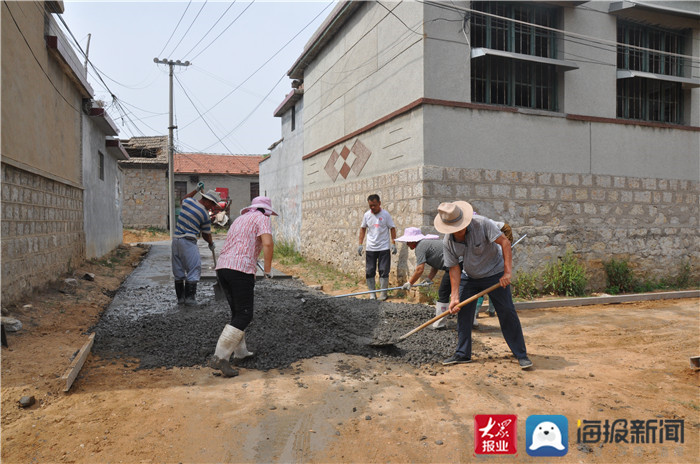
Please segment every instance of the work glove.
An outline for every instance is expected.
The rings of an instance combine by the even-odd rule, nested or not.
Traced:
[[[395,244],[391,244],[391,252],[393,255],[397,254],[397,248]]]
[[[264,272],[264,275],[266,279],[271,279],[273,278],[272,273],[270,273]]]
[[[407,282],[403,284],[402,287],[403,290],[410,290],[410,289],[412,286],[413,285],[409,282]]]
[[[208,246],[211,251],[214,251],[216,247],[214,242],[213,242],[208,245]]]
[[[422,282],[423,285],[428,286],[433,284],[433,283],[432,279],[428,278],[425,278]]]
[[[204,190],[204,183],[205,182],[201,181],[197,184],[197,190],[199,190],[201,192],[205,191]]]
[[[359,256],[362,256],[363,248],[362,244],[361,246],[360,244],[357,249],[357,252]]]

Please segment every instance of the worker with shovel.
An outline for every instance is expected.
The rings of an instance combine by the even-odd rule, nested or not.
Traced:
[[[386,210],[381,208],[381,202],[378,194],[372,194],[367,198],[369,210],[364,213],[359,233],[359,245],[357,251],[359,256],[362,256],[365,236],[367,236],[366,255],[366,283],[370,291],[376,290],[375,277],[378,267],[381,291],[378,300],[386,300],[391,260],[391,254],[397,254],[397,249],[395,244],[396,230],[391,216]],[[370,299],[375,299],[375,294],[370,292]]]
[[[178,304],[197,305],[196,298],[197,285],[201,276],[201,258],[197,244],[199,234],[208,243],[211,250],[215,248],[211,233],[211,224],[208,210],[217,210],[220,199],[219,194],[211,189],[205,194],[203,182],[199,182],[197,188],[185,196],[182,201],[180,214],[178,216],[172,241],[171,250],[171,261]],[[197,192],[202,192],[202,197],[198,202],[193,198]]]
[[[460,301],[465,300],[495,285],[501,285],[490,291],[489,298],[496,311],[504,338],[522,369],[529,369],[533,364],[528,357],[521,325],[513,303],[510,287],[512,272],[511,243],[491,219],[473,214],[473,208],[468,202],[456,201],[451,203],[440,203],[434,222],[435,229],[445,234],[443,256],[445,266],[449,268],[451,287],[451,298],[449,310],[452,314],[458,313],[458,344],[454,355],[443,361],[443,365],[471,362],[472,347],[471,337],[476,301],[471,301],[460,311]],[[469,277],[460,295],[460,277],[462,269],[458,266],[460,255],[464,271]]]
[[[438,235],[423,235],[418,227],[410,227],[405,229],[404,235],[396,239],[396,241],[405,242],[410,249],[415,251],[416,261],[416,268],[411,276],[402,288],[408,291],[423,274],[426,262],[431,268],[426,281],[431,282],[439,270],[448,271],[443,262],[443,245]],[[436,317],[448,310],[449,306],[450,292],[450,281],[449,272],[445,272],[439,286],[438,293],[438,299],[435,305]],[[432,323],[432,327],[436,329],[444,328],[446,325],[444,318]]]
[[[233,353],[235,360],[254,355],[247,349],[244,331],[253,319],[255,276],[258,264],[257,260],[262,250],[264,257],[264,266],[263,271],[266,278],[271,278],[271,268],[274,248],[270,216],[278,214],[272,209],[270,198],[263,196],[258,196],[252,200],[251,205],[241,210],[240,215],[231,225],[216,266],[217,279],[225,294],[231,310],[231,322],[225,326],[218,340],[214,354],[210,360],[209,367],[220,370],[225,377],[232,377],[238,375],[238,371],[230,366],[229,359]]]

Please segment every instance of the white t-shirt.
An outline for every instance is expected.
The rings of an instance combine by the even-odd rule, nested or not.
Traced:
[[[390,229],[395,228],[391,215],[386,210],[381,209],[379,213],[375,215],[369,210],[364,213],[361,228],[367,229],[367,234],[366,251],[381,251],[390,249]]]

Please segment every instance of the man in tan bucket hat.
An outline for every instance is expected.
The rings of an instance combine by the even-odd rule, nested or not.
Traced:
[[[513,304],[510,286],[512,269],[511,243],[491,219],[473,213],[473,207],[466,201],[456,201],[451,203],[440,203],[434,222],[435,229],[445,234],[443,242],[443,259],[445,266],[449,269],[451,286],[450,313],[458,313],[458,343],[455,354],[443,362],[444,365],[471,362],[472,347],[471,340],[472,324],[476,307],[476,301],[469,303],[460,310],[457,306],[460,302],[500,282],[500,287],[490,292],[489,299],[495,308],[504,338],[522,369],[528,369],[533,365],[528,357],[521,325]],[[469,277],[460,294],[460,279],[462,269]],[[461,269],[459,265],[459,257],[463,257]]]

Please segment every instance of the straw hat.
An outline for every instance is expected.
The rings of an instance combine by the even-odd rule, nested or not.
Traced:
[[[422,234],[420,229],[416,227],[410,227],[405,229],[404,235],[395,239],[396,241],[405,242],[418,242],[424,239],[438,239],[440,236],[431,234],[425,235]]]
[[[438,207],[438,214],[434,221],[435,228],[440,232],[446,234],[451,234],[459,231],[467,227],[471,221],[473,216],[473,209],[471,205],[463,200],[450,203],[441,203]]]
[[[221,200],[219,193],[213,190],[210,190],[205,193],[202,193],[202,197],[215,203],[218,205],[218,204]]]

